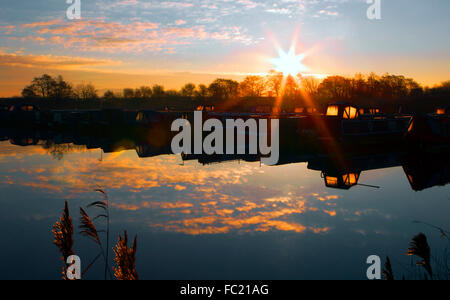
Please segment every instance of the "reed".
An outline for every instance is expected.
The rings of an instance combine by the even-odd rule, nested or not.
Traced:
[[[109,203],[109,199],[108,195],[105,190],[99,187],[94,191],[102,194],[104,198],[104,201],[98,201],[90,204],[88,207],[96,207],[104,210],[104,214],[97,215],[95,219],[101,218],[105,218],[106,220],[106,227],[107,225],[106,234],[106,249],[105,262],[106,260],[104,274],[106,280],[107,272],[110,272],[108,261],[109,261],[109,254],[110,232],[110,222]]]
[[[389,257],[386,258],[385,268],[382,272],[383,275],[387,281],[391,281],[395,280],[395,279],[391,263]]]
[[[63,275],[63,279],[67,281],[67,267],[68,269],[67,260],[68,257],[74,255],[73,246],[74,242],[73,237],[74,230],[72,220],[70,216],[68,205],[68,201],[65,201],[65,206],[62,215],[59,220],[53,226],[52,232],[54,236],[54,243],[58,248],[62,256],[61,258],[63,261],[64,265],[62,273]]]
[[[427,272],[430,276],[431,280],[433,278],[433,274],[431,264],[431,251],[426,236],[422,233],[420,233],[414,237],[411,242],[407,253],[406,254],[410,256],[416,256],[423,259],[423,260],[416,263],[418,266],[422,266]]]
[[[118,268],[114,268],[114,273],[115,277],[119,280],[138,280],[138,274],[135,267],[137,246],[137,236],[135,236],[132,247],[128,249],[128,238],[127,233],[125,230],[123,239],[119,234],[119,239],[114,249],[115,257],[115,261]]]
[[[82,230],[80,233],[84,236],[88,237],[98,245],[100,249],[100,253],[89,266],[90,268],[100,255],[104,258],[105,268],[104,278],[107,279],[108,271],[111,279],[113,277],[109,268],[108,255],[107,256],[108,251],[105,252],[103,245],[101,241],[99,233],[106,231],[101,231],[97,230],[94,223],[84,209],[80,207],[80,214],[81,216],[80,221],[81,225],[78,227]],[[98,206],[96,207],[102,206],[101,202],[94,202],[89,206]],[[107,234],[108,236],[108,244],[109,242],[109,224],[108,226]],[[96,218],[102,217],[104,215],[98,215]],[[87,269],[82,273],[86,273],[88,269]],[[108,218],[109,221],[109,215]]]

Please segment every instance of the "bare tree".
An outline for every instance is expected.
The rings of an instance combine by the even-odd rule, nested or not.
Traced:
[[[241,96],[248,97],[261,97],[264,93],[266,88],[264,78],[260,76],[248,76],[243,80],[245,81],[241,82],[239,87],[240,89]]]
[[[195,84],[191,83],[187,83],[189,84],[184,85],[180,92],[182,96],[187,97],[192,97],[194,96],[196,87]]]
[[[94,85],[90,83],[82,83],[78,85],[77,85],[75,89],[75,94],[78,99],[82,100],[86,100],[97,99],[98,97],[97,91]]]

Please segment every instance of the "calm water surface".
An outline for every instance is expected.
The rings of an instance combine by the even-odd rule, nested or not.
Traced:
[[[0,226],[3,230],[0,251],[1,279],[59,279],[62,266],[57,248],[53,245],[52,226],[59,217],[67,198],[75,226],[79,225],[79,208],[102,198],[92,190],[100,186],[105,188],[111,200],[112,235],[114,244],[118,235],[126,229],[130,235],[138,235],[137,271],[142,279],[365,279],[367,256],[374,254],[384,257],[389,254],[396,272],[408,275],[411,260],[404,255],[413,236],[420,232],[426,233],[432,248],[437,251],[446,245],[436,230],[412,221],[418,220],[450,229],[450,186],[433,187],[420,192],[413,191],[402,166],[362,172],[359,182],[381,187],[377,189],[357,185],[348,190],[331,189],[326,187],[319,171],[307,169],[307,163],[295,163],[278,166],[261,166],[257,163],[235,161],[204,166],[195,160],[183,162],[180,156],[168,155],[149,158],[139,158],[135,150],[104,154],[98,149],[88,150],[82,146],[70,146],[63,156],[40,145],[21,147],[4,140],[0,145]],[[86,265],[97,253],[96,247],[90,240],[76,233],[74,250]],[[102,264],[98,263],[85,277],[101,279],[103,275]],[[95,215],[95,209],[89,209],[90,214]]]

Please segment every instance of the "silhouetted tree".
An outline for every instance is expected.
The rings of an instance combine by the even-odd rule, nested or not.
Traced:
[[[327,99],[334,100],[348,100],[350,97],[351,85],[351,81],[345,77],[339,76],[331,76],[324,79],[323,81],[319,86],[318,91],[321,96]]]
[[[116,98],[116,97],[113,91],[109,90],[107,90],[104,94],[103,98],[106,100],[111,100],[115,98]]]
[[[236,81],[228,79],[216,79],[208,88],[209,92],[213,98],[217,99],[226,100],[232,98],[234,98],[238,96],[239,88],[239,83]]]
[[[129,88],[125,88],[123,91],[123,98],[126,99],[133,99],[135,97],[135,93],[133,89]]]
[[[448,92],[450,92],[450,80],[446,81],[445,81],[441,83],[441,85],[442,89]]]
[[[305,92],[311,96],[314,95],[318,92],[318,88],[320,83],[318,79],[314,77],[304,77],[301,82],[301,87]]]
[[[164,95],[172,97],[180,96],[180,93],[178,91],[174,90],[169,90],[165,92]]]
[[[210,96],[209,94],[208,87],[206,85],[202,84],[200,84],[197,88],[195,92],[195,97],[200,98],[206,98]]]
[[[84,100],[97,99],[98,97],[97,91],[94,85],[90,83],[86,84],[84,83],[80,83],[82,84],[77,85],[75,89],[75,94],[77,99]]]
[[[267,87],[269,91],[269,96],[275,96],[277,97],[281,95],[284,76],[282,73],[277,72],[273,70],[271,70],[268,75],[266,81]]]
[[[136,99],[140,99],[142,98],[142,94],[140,89],[135,89],[134,94],[134,98]]]
[[[265,82],[264,78],[260,76],[248,76],[243,80],[245,81],[241,82],[239,87],[241,96],[246,97],[261,97],[264,93],[266,89]]]
[[[74,92],[72,87],[71,84],[70,84],[63,80],[63,78],[60,74],[55,80],[56,85],[55,86],[54,93],[53,97],[60,99],[68,99],[73,97],[74,96]]]
[[[69,83],[65,82],[61,76],[54,78],[47,74],[42,75],[44,76],[34,78],[30,85],[25,87],[22,92],[22,96],[25,98],[63,99],[69,98],[73,96],[73,92],[72,87]]]
[[[164,87],[160,85],[154,85],[152,88],[152,97],[156,98],[161,97],[163,97],[165,93]]]
[[[144,99],[150,99],[152,96],[152,90],[151,88],[146,86],[143,86],[139,88],[141,96]]]
[[[184,85],[180,92],[183,97],[192,97],[194,96],[196,87],[195,84],[189,83],[185,85]]]
[[[286,77],[285,81],[284,90],[283,94],[284,98],[290,98],[295,97],[298,95],[299,89],[297,82],[293,76],[290,75]]]

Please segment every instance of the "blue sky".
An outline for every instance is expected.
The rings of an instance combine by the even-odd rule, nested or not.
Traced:
[[[20,70],[26,80],[41,70],[72,72],[69,76],[76,80],[97,81],[93,73],[152,75],[185,72],[191,73],[235,76],[250,73],[265,73],[272,67],[270,59],[276,57],[278,47],[288,50],[294,40],[297,53],[307,53],[304,63],[311,74],[333,74],[352,75],[358,72],[395,73],[410,76],[427,85],[450,79],[450,37],[448,33],[450,26],[450,2],[446,0],[381,0],[382,20],[369,20],[365,14],[369,4],[364,0],[283,0],[279,1],[227,0],[156,1],[140,0],[81,0],[82,19],[69,21],[65,16],[68,5],[65,0],[3,0],[0,5],[0,96],[8,84],[9,75]],[[170,86],[180,83],[166,78],[164,83]],[[83,71],[86,76],[80,76]]]

